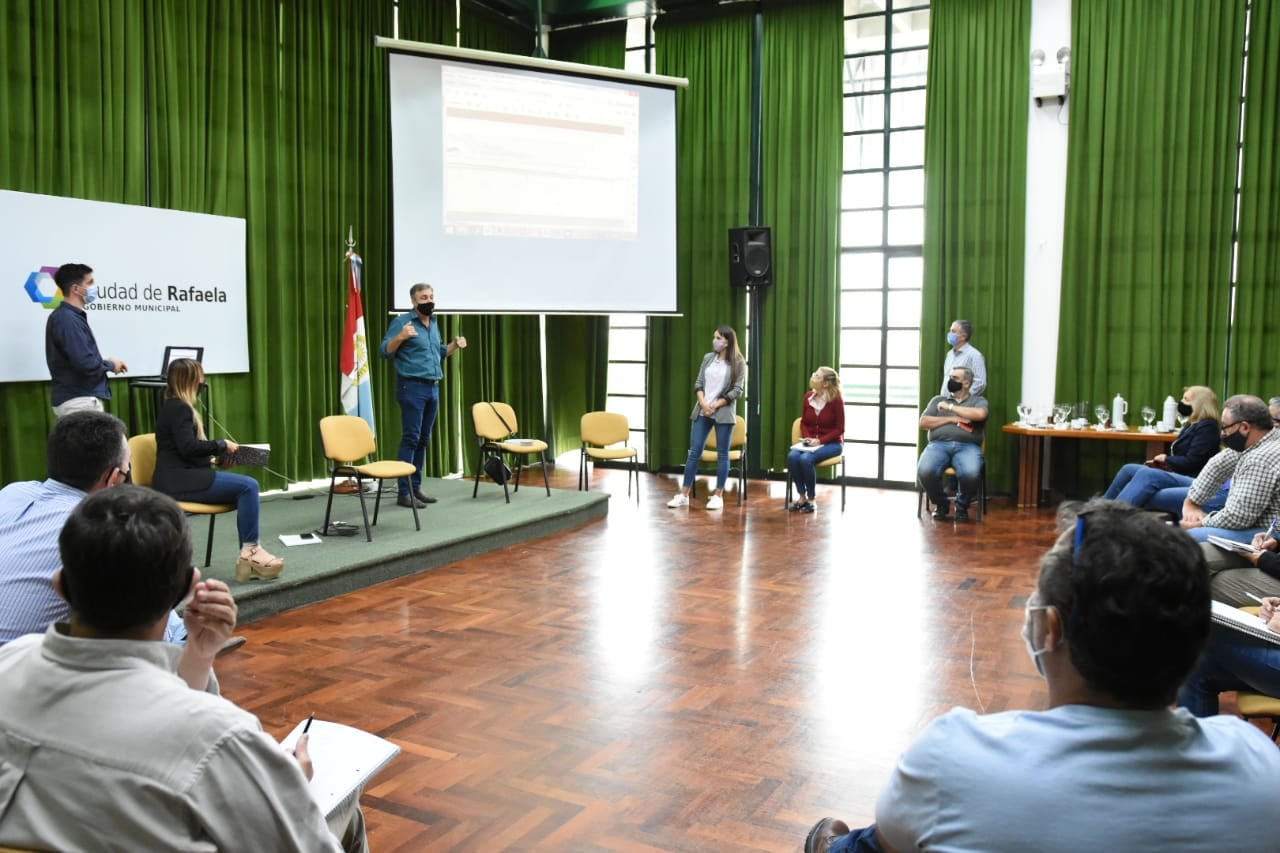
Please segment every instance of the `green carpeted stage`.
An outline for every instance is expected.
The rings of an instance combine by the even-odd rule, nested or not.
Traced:
[[[202,573],[228,582],[239,604],[239,619],[242,623],[513,544],[559,532],[606,516],[609,494],[553,489],[547,498],[539,471],[525,471],[525,482],[506,505],[501,486],[482,480],[477,498],[472,499],[472,480],[426,480],[422,489],[439,501],[419,511],[422,531],[415,531],[412,510],[395,505],[394,482],[387,485],[377,526],[373,526],[373,542],[366,542],[358,495],[334,495],[332,520],[357,525],[356,535],[319,537],[320,543],[285,547],[278,536],[314,532],[323,525],[327,488],[266,496],[262,497],[261,541],[268,550],[286,560],[285,571],[278,580],[235,582],[234,565],[238,549],[235,513],[217,516],[212,565]],[[193,515],[189,520],[193,533],[195,561],[203,562],[208,531],[208,518]],[[372,521],[374,493],[366,495]]]

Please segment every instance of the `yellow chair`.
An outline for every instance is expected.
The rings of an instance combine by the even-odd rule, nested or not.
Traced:
[[[842,451],[841,456],[828,458],[816,464],[816,469],[830,468],[840,465],[841,505],[841,510],[844,511],[846,506],[846,498],[845,459]],[[791,446],[801,441],[801,418],[796,418],[793,422],[791,434]],[[785,502],[783,507],[789,507],[791,503],[793,490],[792,479],[788,471]]]
[[[132,457],[131,466],[131,482],[136,485],[150,488],[153,481],[157,458],[157,444],[154,432],[131,437],[128,441]],[[209,519],[209,526],[205,568],[210,566],[216,519],[217,515],[236,511],[235,504],[213,504],[185,501],[178,501],[179,507],[188,515],[207,515]]]
[[[580,457],[579,490],[587,490],[587,460],[614,460],[629,459],[628,478],[628,498],[631,494],[631,479],[635,476],[637,502],[639,502],[639,482],[637,465],[638,453],[637,449],[626,445],[629,438],[629,422],[625,415],[608,412],[591,412],[583,415],[580,422],[582,452]],[[620,443],[621,447],[611,446]]]
[[[356,479],[356,489],[360,500],[367,541],[372,542],[371,526],[377,526],[384,481],[410,477],[417,471],[413,464],[397,460],[377,461],[355,464],[376,454],[376,441],[369,425],[363,418],[346,415],[336,415],[322,418],[319,425],[324,454],[333,465],[323,530],[329,531],[333,497],[339,477]],[[376,480],[378,484],[373,521],[370,525],[363,485],[365,480]],[[421,529],[416,500],[411,501],[416,531]]]
[[[737,416],[729,447],[730,472],[733,473],[736,464],[738,487],[738,503],[740,506],[745,499],[747,482],[745,471],[747,437],[745,417]],[[706,444],[700,458],[700,465],[718,464],[718,447],[715,429],[710,432]],[[690,493],[696,498],[697,482],[696,477]]]
[[[546,496],[550,497],[546,455],[548,445],[542,440],[518,438],[518,424],[514,410],[510,405],[502,402],[477,402],[472,407],[473,422],[479,445],[479,454],[472,499],[477,497],[480,478],[486,459],[492,457],[502,462],[504,453],[511,453],[517,460],[514,491],[518,492],[522,472],[528,457],[537,453],[541,460]],[[510,503],[510,491],[508,481],[504,479],[502,483],[506,502]]]

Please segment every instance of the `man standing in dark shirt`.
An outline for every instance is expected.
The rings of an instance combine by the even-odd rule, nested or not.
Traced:
[[[108,373],[124,374],[128,366],[121,360],[102,356],[87,320],[85,305],[97,300],[97,289],[91,268],[84,264],[69,263],[60,266],[53,278],[63,295],[62,303],[50,313],[46,326],[46,358],[52,381],[52,405],[56,416],[61,417],[73,411],[84,410],[103,410],[102,400],[110,399],[111,394],[106,381]]]

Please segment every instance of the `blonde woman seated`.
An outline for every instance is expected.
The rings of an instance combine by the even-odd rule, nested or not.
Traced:
[[[810,391],[805,394],[800,429],[802,447],[793,446],[788,454],[787,467],[798,497],[789,510],[810,513],[815,511],[814,499],[816,492],[816,467],[818,463],[840,455],[843,450],[845,415],[839,376],[834,369],[822,365],[810,377]]]
[[[200,417],[193,404],[205,377],[200,363],[190,359],[177,359],[170,365],[165,400],[156,420],[157,461],[152,483],[153,488],[180,501],[236,505],[240,550],[235,569],[236,580],[243,582],[253,578],[274,579],[284,570],[284,560],[269,553],[259,545],[259,485],[252,477],[213,469],[211,457],[234,454],[239,445],[229,440],[208,440]]]
[[[1141,508],[1165,511],[1178,518],[1189,487],[1208,461],[1220,450],[1220,406],[1215,392],[1206,386],[1188,386],[1177,406],[1179,414],[1188,420],[1167,453],[1158,454],[1143,464],[1131,463],[1122,466],[1103,497],[1122,501]],[[1206,511],[1214,511],[1225,506],[1227,491],[1225,487],[1205,507]]]

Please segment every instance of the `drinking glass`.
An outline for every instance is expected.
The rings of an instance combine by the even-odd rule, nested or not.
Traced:
[[[1054,422],[1056,427],[1063,428],[1067,426],[1071,410],[1071,404],[1057,403],[1054,408]]]
[[[1032,408],[1029,404],[1021,403],[1017,407],[1017,411],[1020,425],[1026,425],[1031,414]]]
[[[1141,415],[1144,421],[1144,431],[1150,432],[1154,431],[1153,422],[1155,418],[1156,414],[1155,410],[1150,406],[1146,406],[1141,409]]]
[[[1094,411],[1099,429],[1106,429],[1110,414],[1109,410],[1106,405],[1101,405],[1096,406]]]

